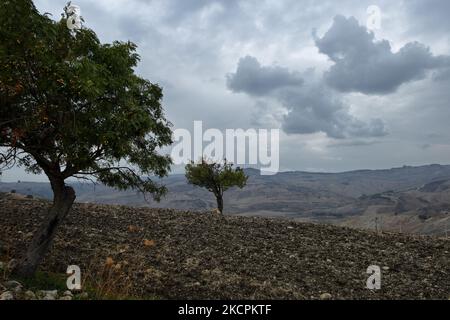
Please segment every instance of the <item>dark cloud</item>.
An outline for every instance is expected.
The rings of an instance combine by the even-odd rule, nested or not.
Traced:
[[[390,44],[387,40],[375,41],[374,34],[370,32],[353,17],[347,18],[337,15],[332,26],[322,38],[315,38],[316,45],[321,53],[327,55],[334,64],[324,75],[326,82],[332,87],[342,92],[360,92],[366,94],[385,94],[394,92],[402,84],[416,80],[423,79],[429,70],[436,70],[450,66],[450,56],[435,56],[431,53],[429,48],[417,42],[409,42],[396,53],[392,52]]]
[[[244,92],[253,96],[261,96],[268,95],[275,90],[292,86],[300,86],[303,84],[303,80],[299,72],[290,72],[288,69],[276,66],[265,67],[260,65],[259,61],[255,57],[247,56],[239,60],[237,69],[235,73],[227,75],[227,87],[234,92]]]
[[[334,15],[354,16],[365,26],[367,6],[377,4],[382,10],[382,29],[375,32],[403,44],[415,40],[430,46],[434,54],[449,54],[450,35],[449,0],[404,0],[400,1],[378,0],[325,0],[321,1],[301,0],[248,0],[244,1],[230,0],[76,0],[86,21],[85,25],[96,31],[102,42],[131,40],[137,43],[142,60],[137,69],[140,75],[163,86],[165,110],[174,127],[192,129],[192,120],[203,120],[205,128],[284,128],[291,133],[324,131],[330,136],[350,138],[330,141],[319,135],[305,137],[281,134],[280,159],[282,167],[290,169],[320,168],[329,171],[338,171],[364,167],[382,167],[401,166],[405,160],[416,163],[448,162],[450,158],[449,133],[450,110],[449,73],[439,68],[432,69],[435,81],[429,79],[409,83],[391,95],[344,94],[330,88],[319,73],[313,77],[301,71],[302,85],[279,86],[265,82],[268,90],[251,94],[234,94],[227,88],[224,74],[235,70],[236,62],[246,54],[257,57],[264,57],[264,61],[278,61],[288,73],[313,67],[317,70],[328,70],[327,56],[319,53],[310,32],[314,28],[320,30],[320,37],[329,29]],[[57,20],[68,0],[33,0],[41,12],[51,12]],[[389,138],[364,138],[357,135],[384,135],[384,122],[389,130]],[[381,142],[364,147],[358,143],[351,145],[354,140],[366,142],[376,140]],[[428,143],[434,146],[423,152],[417,145]],[[438,137],[425,135],[431,130],[442,135]],[[23,176],[13,176],[13,180],[31,178]],[[305,140],[315,148],[304,147]],[[353,42],[350,35],[347,47],[351,47]],[[359,81],[364,77],[356,75],[355,81]],[[380,117],[384,120],[371,120]]]
[[[438,71],[433,74],[433,79],[436,81],[449,81],[450,79],[450,68],[446,68],[446,69]]]
[[[339,97],[335,95],[332,91],[322,84],[316,82],[305,86],[296,91],[286,92],[281,98],[282,103],[288,110],[288,114],[284,117],[283,130],[289,134],[309,134],[319,132],[325,132],[330,138],[341,139],[352,137],[378,137],[386,135],[385,125],[381,119],[375,119],[365,122],[360,120],[350,114],[348,108]]]
[[[367,123],[353,117],[349,112],[348,108],[337,95],[319,81],[315,81],[314,70],[308,70],[303,76],[298,72],[294,72],[282,67],[268,66],[262,66],[256,58],[248,56],[240,59],[236,72],[228,75],[227,81],[228,88],[235,92],[243,92],[253,96],[265,96],[275,99],[284,106],[288,113],[282,119],[282,129],[289,134],[309,134],[319,132],[325,132],[329,137],[340,139],[354,136],[363,137],[378,137],[386,134],[383,122],[378,118]],[[303,78],[308,79],[307,83]]]

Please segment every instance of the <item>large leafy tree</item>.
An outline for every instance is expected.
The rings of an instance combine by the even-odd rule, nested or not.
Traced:
[[[83,27],[79,30],[70,30],[67,26],[68,13],[63,14],[59,22],[39,13],[31,0],[1,0],[0,6],[0,162],[5,169],[15,165],[23,166],[31,173],[43,173],[48,177],[54,194],[53,205],[35,234],[15,272],[22,276],[29,276],[33,274],[52,243],[57,228],[69,212],[76,197],[74,190],[65,183],[71,177],[94,180],[119,189],[133,189],[153,196],[158,200],[167,190],[149,177],[166,176],[172,163],[169,156],[160,154],[160,148],[172,143],[171,125],[165,118],[161,104],[162,88],[134,74],[134,68],[139,60],[135,44],[128,42],[115,42],[111,44],[102,44],[92,30]]]
[[[218,210],[223,213],[224,202],[223,201],[223,193],[232,187],[238,187],[242,189],[247,184],[248,177],[240,167],[233,168],[233,164],[226,161],[226,159],[222,162],[208,161],[203,157],[199,163],[192,162],[186,165],[185,169],[186,173],[185,173],[188,183],[205,188],[214,194],[217,202]]]

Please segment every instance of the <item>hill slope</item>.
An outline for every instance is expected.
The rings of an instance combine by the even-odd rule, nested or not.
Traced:
[[[247,186],[242,190],[229,190],[225,195],[225,213],[230,214],[253,216],[286,217],[300,221],[322,222],[373,229],[375,218],[381,216],[379,227],[386,230],[444,236],[450,229],[450,166],[436,165],[428,165],[419,167],[404,167],[385,170],[364,170],[340,173],[283,172],[273,176],[261,176],[257,170],[247,169],[246,173],[250,176]],[[121,192],[99,185],[73,183],[79,202],[170,208],[185,210],[208,210],[216,206],[213,195],[202,189],[187,185],[184,175],[172,175],[163,180],[170,191],[161,203],[146,203],[141,195],[131,192]],[[51,198],[51,189],[47,183],[0,183],[0,191],[8,192],[13,189],[22,194],[32,194],[40,197]]]
[[[148,297],[191,299],[240,299],[318,299],[322,293],[330,293],[333,299],[397,299],[401,298],[416,299],[429,298],[448,299],[450,292],[450,266],[449,262],[450,240],[393,234],[378,234],[333,226],[298,223],[290,220],[228,216],[222,217],[196,212],[86,204],[77,204],[58,234],[52,253],[46,259],[43,269],[64,273],[69,264],[78,264],[83,271],[103,268],[107,257],[111,257],[110,262],[125,282],[131,284],[130,290],[135,296]],[[23,199],[13,199],[9,196],[0,200],[0,243],[14,258],[22,251],[48,206],[46,201]],[[367,277],[366,270],[369,265],[379,265],[382,269],[382,289],[374,292],[365,288]]]

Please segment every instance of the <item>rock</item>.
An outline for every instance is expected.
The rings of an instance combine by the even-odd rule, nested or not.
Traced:
[[[17,261],[16,259],[13,259],[9,261],[7,267],[8,270],[12,270],[16,267],[18,262]]]
[[[64,296],[68,296],[73,297],[73,293],[70,291],[68,290],[64,292],[63,295]]]
[[[8,291],[6,291],[0,295],[0,300],[14,300],[14,296],[12,292]]]
[[[15,294],[19,294],[22,293],[22,288],[23,290],[22,286],[18,286],[14,288],[13,291]]]
[[[59,300],[65,300],[69,301],[73,299],[72,296],[66,295],[67,296],[60,297]]]
[[[38,291],[38,297],[42,300],[56,300],[58,294],[57,290],[48,290],[50,291],[40,290],[42,291]]]
[[[155,246],[155,242],[154,240],[144,239],[143,242],[144,246],[148,247],[152,247]]]
[[[333,296],[329,293],[324,293],[320,295],[320,299],[323,300],[330,300],[332,297]]]
[[[21,288],[23,287],[22,284],[17,281],[11,280],[9,281],[8,281],[4,283],[5,287],[11,290],[14,290],[19,287]]]
[[[36,295],[33,291],[27,290],[24,294],[24,298],[27,300],[35,300],[37,299]]]
[[[78,298],[83,300],[88,299],[89,296],[87,292],[83,292],[78,295],[77,296]]]
[[[44,300],[56,300],[56,296],[48,294],[46,295],[41,299]]]
[[[128,231],[131,233],[137,232],[141,231],[138,229],[140,228],[134,225],[129,225],[128,227]]]
[[[381,268],[385,271],[389,271],[390,268],[388,266],[384,266]]]

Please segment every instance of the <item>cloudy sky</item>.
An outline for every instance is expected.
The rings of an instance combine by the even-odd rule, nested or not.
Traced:
[[[86,26],[95,30],[102,41],[130,40],[136,43],[142,59],[137,71],[142,76],[162,85],[165,94],[164,101],[167,116],[176,128],[192,129],[194,120],[202,120],[204,128],[281,128],[280,155],[281,170],[342,171],[365,168],[373,169],[434,163],[450,164],[450,18],[450,0],[363,1],[251,0],[244,1],[224,0],[77,0]],[[66,0],[36,0],[35,4],[42,13],[48,12],[58,19]],[[368,8],[373,4],[381,9],[380,29],[367,30]],[[8,177],[24,177],[15,170]]]

